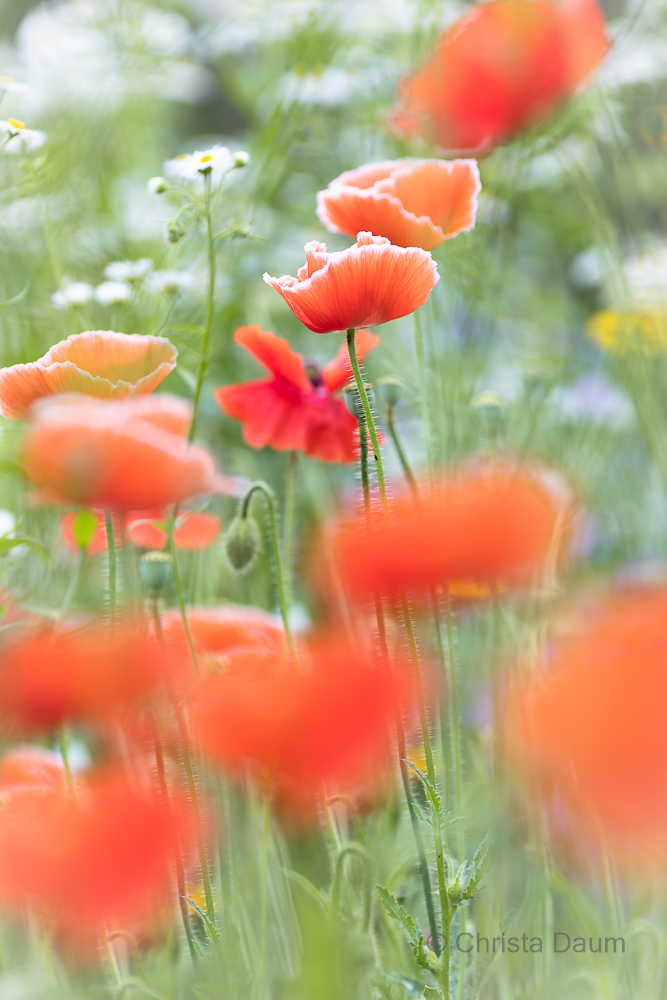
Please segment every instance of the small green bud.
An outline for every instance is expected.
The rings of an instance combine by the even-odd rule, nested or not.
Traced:
[[[166,192],[168,188],[168,184],[164,177],[156,176],[149,180],[147,187],[150,194],[162,194]]]
[[[173,560],[170,554],[159,551],[150,551],[141,556],[139,568],[141,580],[147,590],[155,594],[160,593],[171,580],[173,569]]]
[[[404,386],[404,382],[399,377],[392,375],[380,377],[377,382],[385,402],[389,408],[395,407],[400,400],[401,395],[401,391]]]
[[[507,402],[501,394],[491,391],[485,391],[477,394],[472,400],[471,403],[472,408],[478,412],[483,418],[489,416],[494,417],[501,413],[507,404]]]
[[[243,168],[247,166],[250,162],[250,158],[249,154],[245,151],[237,151],[234,156],[234,168]]]
[[[223,541],[225,553],[230,566],[235,572],[244,573],[250,569],[260,549],[260,535],[255,521],[250,517],[243,517],[238,515],[231,523],[225,533]]]
[[[80,510],[73,524],[73,535],[80,550],[85,551],[91,541],[97,527],[97,519],[92,510],[84,508]]]
[[[167,226],[167,236],[168,242],[174,244],[180,241],[185,236],[185,231],[181,226],[171,221]]]
[[[358,422],[365,422],[365,415],[361,398],[355,382],[351,380],[344,389],[345,402],[350,413],[356,418]],[[370,383],[363,382],[371,409],[373,411],[375,404],[375,399],[373,387]]]

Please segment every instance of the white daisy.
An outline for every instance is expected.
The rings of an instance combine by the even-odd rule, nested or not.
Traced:
[[[94,289],[90,284],[83,282],[73,282],[58,290],[52,295],[51,300],[54,306],[59,309],[63,309],[72,306],[84,304],[91,301],[94,296]]]
[[[0,76],[0,94],[7,93],[23,93],[28,89],[26,84],[17,83],[13,78],[7,76]]]
[[[24,123],[16,119],[11,118],[7,120],[0,120],[0,133],[1,141],[7,145],[3,147],[9,152],[27,152],[39,148],[46,140],[46,134],[37,130],[27,129]]]
[[[146,277],[153,267],[153,261],[148,258],[143,258],[133,261],[128,260],[113,262],[106,266],[104,276],[112,282],[128,283],[137,283],[142,281]]]
[[[203,182],[204,176],[209,175],[213,186],[217,186],[221,181],[224,175],[235,167],[235,158],[227,147],[217,144],[206,151],[195,151],[191,154],[183,154],[165,162],[164,169],[167,176],[175,177],[185,180]]]
[[[160,270],[154,272],[150,277],[148,281],[148,286],[150,290],[157,294],[176,294],[189,291],[196,285],[196,276],[190,272],[174,270]]]
[[[118,304],[129,300],[132,291],[131,287],[128,283],[119,281],[105,281],[96,287],[94,294],[95,300],[104,305]]]

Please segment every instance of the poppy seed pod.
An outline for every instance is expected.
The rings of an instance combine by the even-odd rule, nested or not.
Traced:
[[[255,522],[251,517],[237,516],[232,522],[224,536],[224,550],[231,569],[238,573],[244,573],[250,569],[261,546],[259,531]]]
[[[404,383],[396,376],[391,375],[381,377],[377,383],[383,398],[386,404],[389,408],[393,408],[400,402],[401,393]]]
[[[345,388],[344,394],[347,407],[350,413],[356,418],[358,422],[365,422],[366,418],[364,412],[360,394],[355,382],[351,381]],[[371,409],[373,411],[375,404],[375,397],[373,388],[371,384],[363,382]]]
[[[170,554],[158,551],[152,551],[142,555],[139,566],[140,576],[143,584],[149,591],[155,594],[159,594],[171,580],[173,571],[173,560]]]

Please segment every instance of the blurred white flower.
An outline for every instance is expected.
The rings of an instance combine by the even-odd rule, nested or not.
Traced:
[[[154,176],[148,182],[147,189],[150,194],[163,194],[167,189],[167,181],[161,176]]]
[[[142,258],[134,261],[129,260],[113,262],[107,265],[104,271],[104,275],[110,282],[123,283],[139,283],[146,277],[153,267],[153,261],[148,258]]]
[[[667,303],[667,242],[659,242],[641,252],[626,258],[623,264],[623,268],[629,292],[634,301],[639,304]]]
[[[13,533],[16,525],[16,517],[8,510],[4,509],[0,509],[0,537],[5,537]]]
[[[16,119],[11,118],[7,120],[0,120],[0,135],[7,144],[4,148],[7,152],[27,152],[39,148],[46,140],[46,134],[37,130],[27,129],[24,123]]]
[[[148,280],[147,285],[150,290],[157,294],[163,293],[170,294],[176,294],[189,291],[196,285],[196,276],[190,272],[174,270],[159,270],[152,273]]]
[[[58,290],[52,295],[51,300],[54,306],[59,309],[64,309],[70,306],[81,305],[90,302],[94,296],[94,289],[90,284],[83,282],[73,282]]]
[[[118,304],[129,300],[132,290],[130,285],[124,282],[118,281],[105,281],[96,287],[94,293],[95,300],[104,305]]]
[[[234,168],[235,164],[234,157],[228,148],[219,143],[207,150],[201,151],[195,151],[191,154],[183,154],[165,162],[164,167],[165,173],[169,176],[185,180],[203,182],[205,175],[210,174],[212,186],[217,186],[225,174]]]
[[[26,84],[18,83],[12,78],[8,76],[0,76],[0,94],[7,93],[23,93],[28,89]]]

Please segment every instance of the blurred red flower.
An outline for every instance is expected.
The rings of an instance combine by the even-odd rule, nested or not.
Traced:
[[[177,517],[174,529],[174,545],[178,550],[198,551],[206,548],[213,544],[221,530],[221,522],[219,517],[213,513],[189,511],[181,508]],[[126,535],[129,541],[141,548],[156,550],[164,550],[167,543],[167,531],[159,525],[165,521],[165,510],[128,511]]]
[[[0,757],[0,794],[12,793],[17,789],[27,787],[36,787],[57,792],[64,792],[66,788],[66,778],[64,766],[61,757],[57,754],[35,745],[23,745],[12,748]]]
[[[567,99],[598,65],[609,48],[603,16],[596,0],[495,0],[473,4],[455,24],[444,32],[431,59],[399,87],[400,106],[394,117],[395,126],[400,133],[421,135],[434,142],[441,150],[477,153],[487,152],[519,131],[542,121]]]
[[[187,808],[173,795],[169,808],[122,775],[111,774],[79,783],[76,801],[68,794],[45,793],[43,789],[27,788],[13,792],[0,811],[0,905],[11,910],[31,909],[50,920],[69,937],[92,943],[95,935],[156,916],[171,897],[172,864],[177,850],[191,829]]]
[[[200,684],[193,698],[191,713],[193,731],[203,753],[222,768],[232,772],[253,771],[258,778],[271,781],[281,798],[297,803],[314,805],[322,788],[352,789],[378,779],[386,765],[391,751],[391,726],[408,689],[407,670],[399,665],[394,675],[388,673],[362,642],[349,642],[335,633],[312,638],[300,648],[300,670],[295,669],[281,656],[248,651],[230,655],[223,672],[208,675]]]
[[[217,607],[191,607],[187,609],[187,622],[197,654],[215,659],[239,650],[261,648],[279,654],[284,648],[284,629],[280,619],[260,609],[241,605],[230,604]],[[188,648],[182,618],[178,609],[172,609],[163,615],[161,622],[164,639],[168,646],[187,654]]]
[[[46,355],[34,363],[20,364],[0,370],[0,409],[5,417],[25,421],[31,405],[39,398],[62,393],[78,392],[97,397],[120,399],[137,394],[150,394],[176,366],[177,351],[168,339],[158,337],[119,333],[111,331],[88,331],[69,337],[50,348]]]
[[[354,236],[361,231],[368,231],[377,236],[387,237],[393,244],[403,247],[419,247],[430,251],[444,241],[474,227],[477,209],[477,197],[481,189],[478,166],[474,160],[401,159],[372,163],[344,173],[330,183],[327,189],[317,194],[318,217],[329,230]]]
[[[347,349],[344,345],[334,359],[322,368],[311,362],[304,363],[302,356],[292,351],[287,341],[255,325],[238,328],[233,338],[260,362],[271,374],[267,377],[217,388],[215,397],[222,410],[229,416],[243,423],[243,440],[252,447],[259,448],[269,445],[277,450],[293,450],[324,461],[345,463],[354,461],[358,454],[359,444],[357,421],[349,412],[344,401],[336,396],[353,376]],[[360,360],[379,343],[380,339],[366,330],[360,330],[356,339],[357,354]]]
[[[209,492],[234,492],[236,483],[216,477],[212,459],[201,447],[187,445],[184,436],[188,426],[190,409],[183,399],[162,396],[118,402],[97,400],[75,395],[43,400],[33,407],[31,425],[23,443],[21,459],[25,471],[37,485],[55,497],[87,506],[108,509],[149,509],[179,502],[192,495]]]
[[[568,803],[569,815],[575,826],[583,820],[591,834],[604,833],[620,846],[647,848],[661,844],[663,852],[667,846],[667,683],[667,587],[658,587],[617,595],[598,606],[588,609],[568,635],[548,651],[542,670],[528,678],[515,698],[509,716],[509,747],[519,765],[530,770],[551,792],[556,788]]]
[[[365,516],[361,512],[334,524],[331,534],[332,552],[344,586],[352,594],[359,597],[375,592],[394,594],[403,589],[418,591],[440,584],[464,581],[509,583],[527,580],[549,553],[563,516],[562,502],[538,479],[527,472],[513,471],[509,468],[493,467],[462,470],[437,481],[432,492],[426,483],[418,501],[409,490],[399,491],[391,502],[391,523],[387,522],[379,509],[374,512],[372,533],[368,534]]]
[[[23,629],[3,641],[0,650],[0,717],[6,722],[13,723],[23,732],[55,727],[67,719],[102,721],[116,716],[145,697],[176,669],[177,662],[129,623],[118,625],[113,633],[103,623],[96,623],[76,631],[45,629]]]
[[[325,244],[313,241],[305,245],[306,263],[298,272],[297,278],[286,276],[275,278],[265,274],[263,279],[280,294],[300,321],[314,332],[320,333],[363,328],[388,322],[413,312],[423,304],[439,279],[435,263],[428,252],[416,247],[403,248],[392,245],[388,239],[359,231],[356,244],[341,252],[328,253]]]

